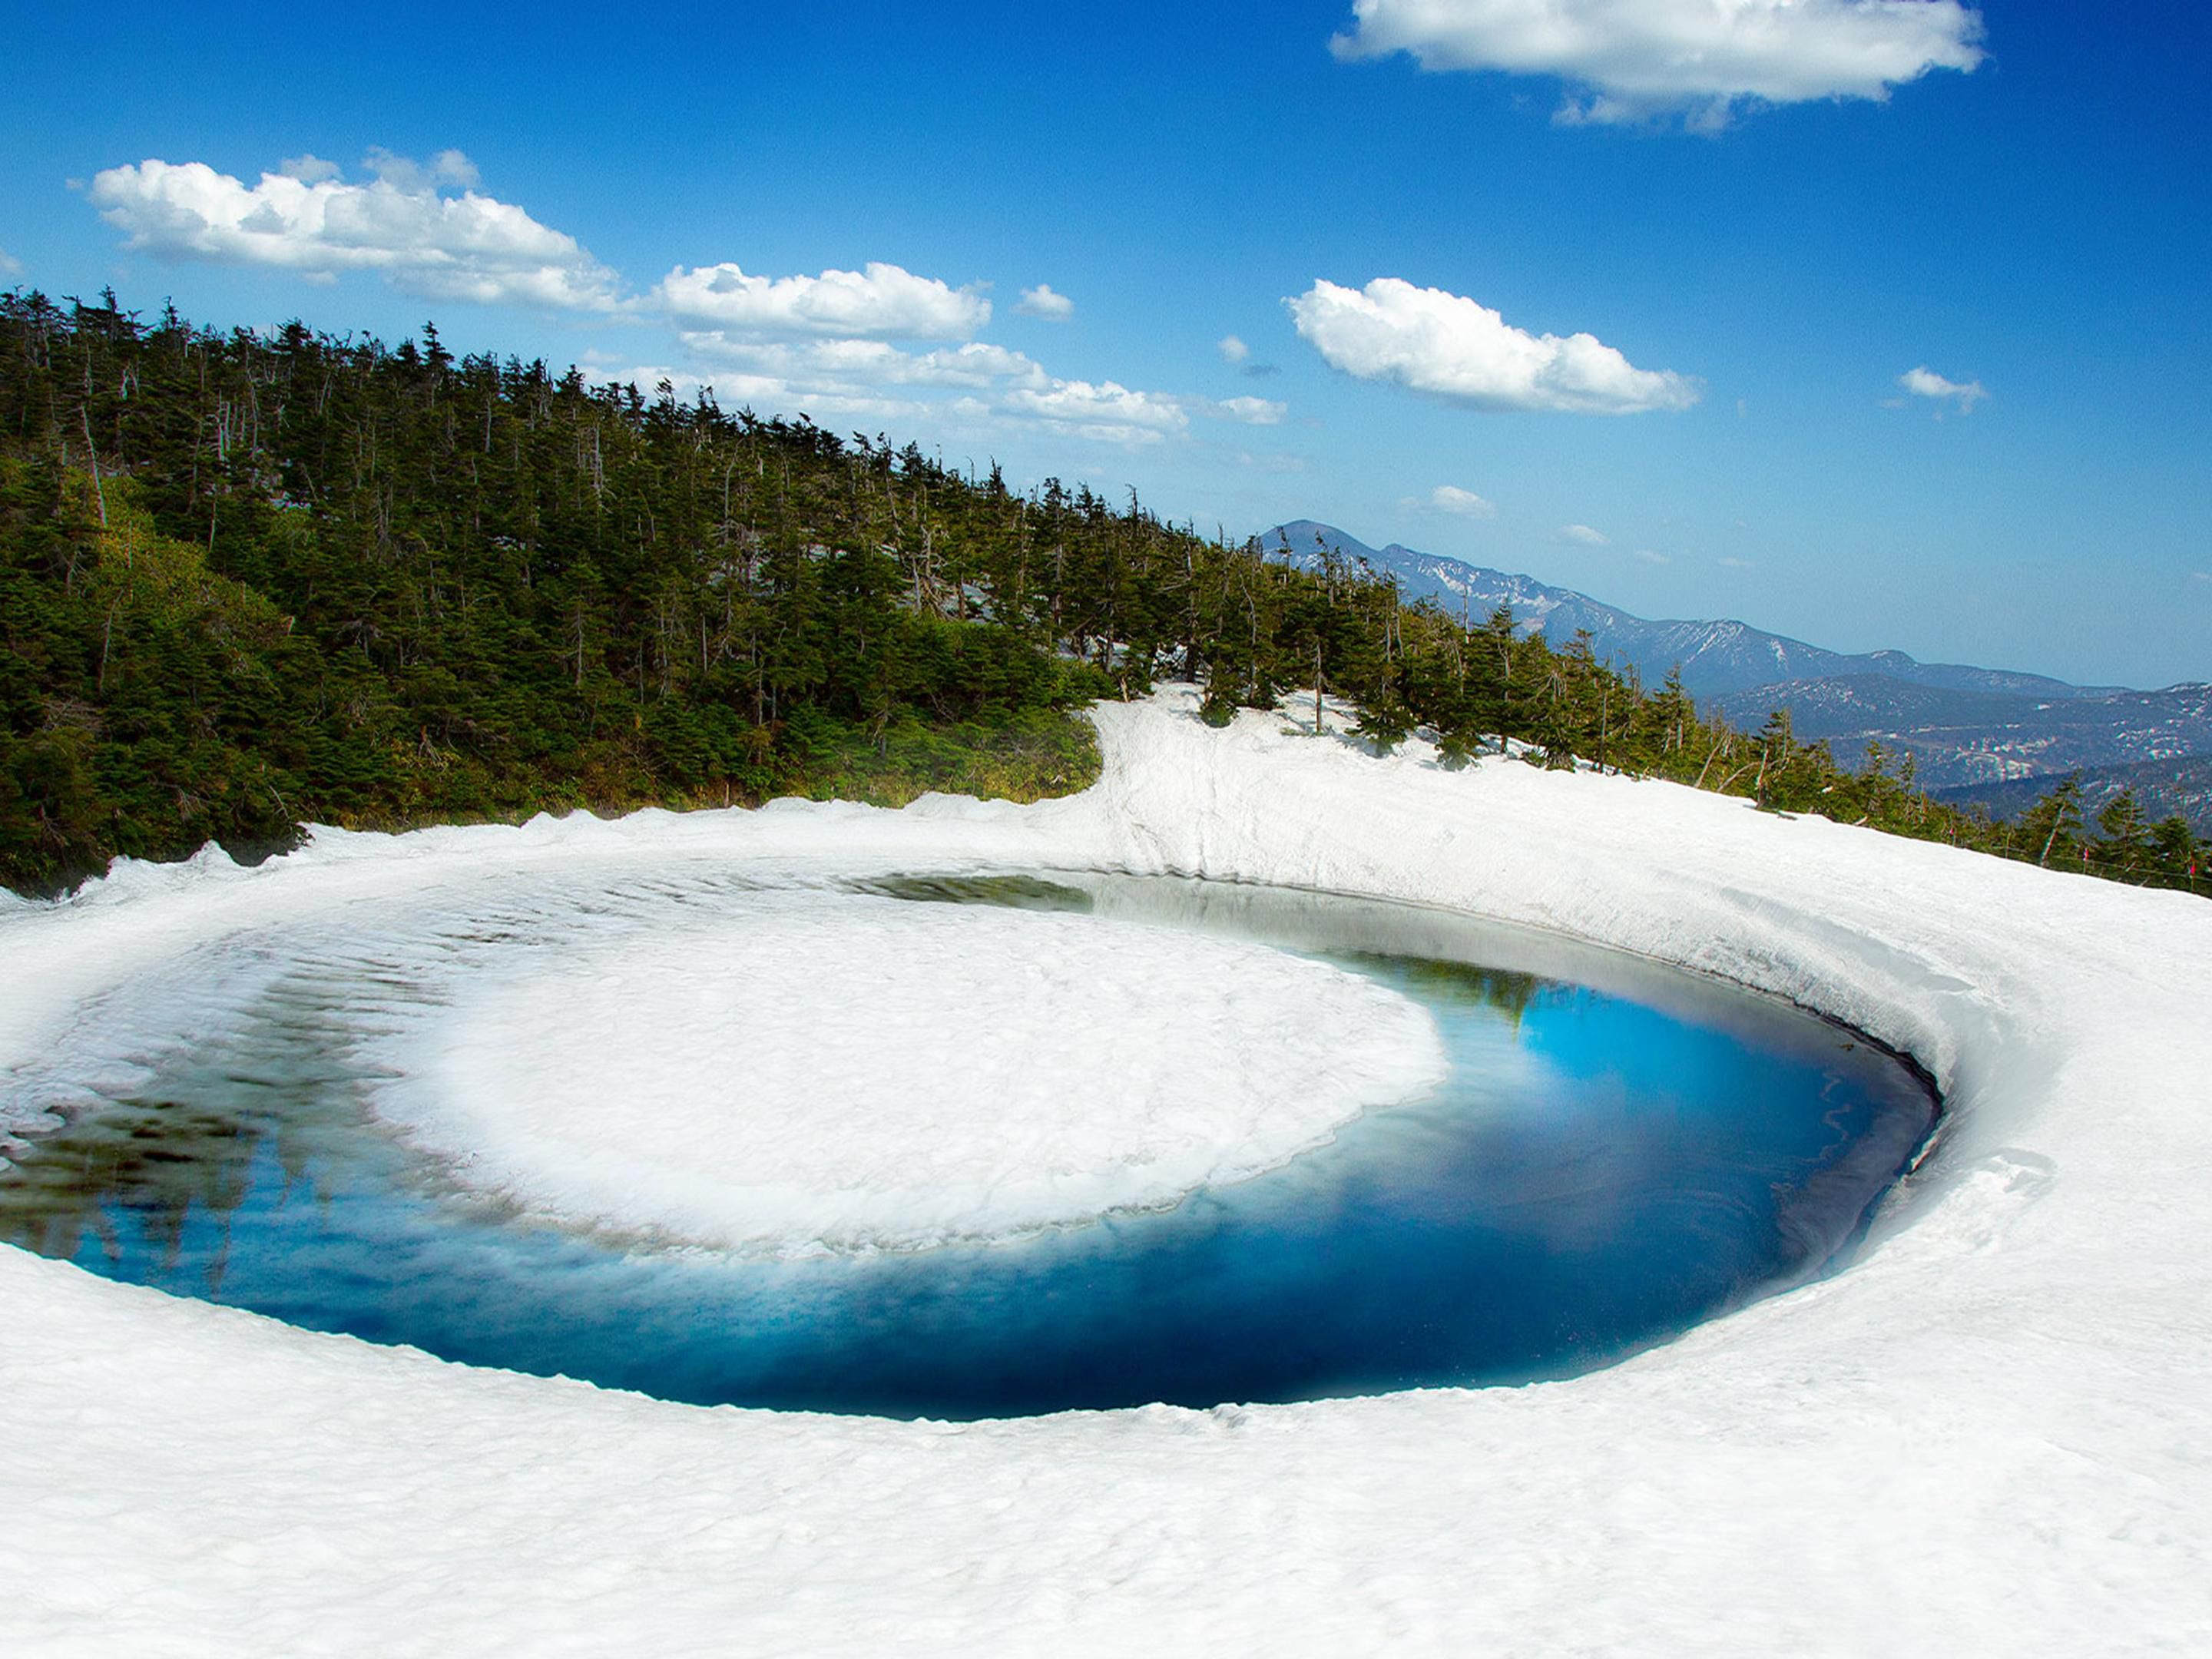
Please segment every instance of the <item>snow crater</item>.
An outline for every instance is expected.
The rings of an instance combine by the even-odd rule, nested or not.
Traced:
[[[392,1035],[370,1058],[389,1074],[371,1103],[463,1182],[557,1219],[699,1245],[776,1255],[927,1247],[952,1238],[1000,1238],[1176,1200],[1202,1186],[1244,1178],[1284,1163],[1361,1113],[1421,1097],[1444,1077],[1443,1043],[1427,1012],[1384,987],[1325,963],[1253,945],[1123,921],[802,890],[757,891],[653,930],[514,951],[454,981],[449,1000]]]

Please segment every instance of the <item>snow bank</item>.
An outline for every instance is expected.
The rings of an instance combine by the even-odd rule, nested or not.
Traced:
[[[1493,763],[1446,774],[1417,746],[1387,762],[1260,715],[1210,732],[1174,697],[1100,712],[1108,771],[1085,797],[1026,809],[931,799],[898,814],[807,808],[379,837],[331,836],[258,870],[127,868],[73,902],[0,913],[0,1064],[96,1050],[88,1012],[168,988],[191,1018],[190,964],[404,884],[421,902],[496,872],[629,867],[641,881],[706,869],[1097,867],[1326,887],[1470,910],[1586,937],[1796,997],[1913,1051],[1939,1075],[1953,1109],[1945,1134],[1848,1272],[1715,1322],[1625,1365],[1569,1383],[1201,1413],[1157,1409],[954,1427],[682,1407],[570,1384],[473,1371],[111,1284],[14,1250],[0,1250],[0,1381],[17,1427],[0,1479],[13,1560],[0,1642],[10,1652],[173,1653],[1445,1651],[1686,1653],[2185,1652],[2212,1646],[2212,1273],[2211,906],[1919,845],[1655,784]]]

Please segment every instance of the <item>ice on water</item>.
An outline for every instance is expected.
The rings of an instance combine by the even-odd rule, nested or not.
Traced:
[[[1432,1019],[1408,999],[1338,968],[1260,946],[1094,917],[908,902],[816,889],[744,892],[648,928],[592,929],[582,940],[488,951],[441,1005],[374,1046],[372,1062],[394,1074],[373,1097],[376,1108],[449,1160],[463,1177],[552,1216],[708,1245],[775,1253],[923,1246],[951,1237],[994,1238],[1173,1200],[1199,1188],[1278,1165],[1358,1114],[1415,1097],[1442,1080],[1445,1062]]]

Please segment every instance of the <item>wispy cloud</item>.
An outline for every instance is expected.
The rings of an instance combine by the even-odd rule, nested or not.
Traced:
[[[1746,104],[1787,104],[1834,97],[1886,100],[1891,88],[1936,70],[1971,71],[1983,60],[1981,15],[1957,0],[1353,0],[1354,27],[1330,42],[1338,58],[1349,59],[1407,53],[1427,70],[1483,70],[1559,78],[1569,89],[1554,118],[1568,125],[1677,118],[1692,130],[1717,131]]]
[[[1244,376],[1254,379],[1272,377],[1279,372],[1276,365],[1256,361],[1248,343],[1232,333],[1217,342],[1216,349],[1223,362],[1236,368]]]
[[[4,249],[0,249],[0,276],[13,277],[22,275],[24,268],[21,263]]]
[[[1538,336],[1505,324],[1500,313],[1466,297],[1385,276],[1357,290],[1321,279],[1305,294],[1286,301],[1299,333],[1334,366],[1358,378],[1391,381],[1408,388],[1487,410],[1615,414],[1686,408],[1698,399],[1697,382],[1678,374],[1636,368],[1620,352],[1587,333]]]
[[[1610,538],[1600,531],[1583,524],[1571,523],[1559,527],[1553,534],[1553,541],[1595,547],[1610,545]]]
[[[692,331],[678,337],[695,366],[674,383],[713,387],[719,396],[761,405],[885,419],[949,416],[977,428],[1012,423],[1117,445],[1151,445],[1186,434],[1194,416],[1249,425],[1276,425],[1285,406],[1254,397],[1218,400],[1131,388],[1114,380],[1094,381],[1057,378],[1024,353],[981,341],[919,352],[883,341],[860,339],[766,340],[715,331]],[[639,368],[626,376],[645,383],[669,371]],[[932,400],[947,391],[959,395],[949,403]]]
[[[1186,399],[1194,409],[1213,417],[1250,425],[1270,426],[1280,423],[1287,412],[1287,406],[1283,403],[1252,396],[1241,396],[1224,399]]]
[[[1954,402],[1960,414],[1971,413],[1977,403],[1986,400],[1990,395],[1978,380],[1965,382],[1954,381],[1921,365],[1899,376],[1897,384],[1910,394],[1924,398]]]

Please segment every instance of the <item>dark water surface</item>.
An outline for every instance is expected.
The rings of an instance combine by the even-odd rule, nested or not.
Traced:
[[[1767,1000],[1613,955],[1403,906],[1188,882],[1060,876],[870,884],[903,898],[1080,909],[1256,938],[1322,957],[1395,988],[1434,1012],[1451,1062],[1449,1079],[1430,1099],[1366,1116],[1282,1170],[1182,1203],[1015,1243],[781,1262],[653,1247],[538,1224],[463,1192],[364,1112],[360,1081],[319,1040],[315,1012],[274,989],[253,1020],[137,1093],[39,1140],[0,1176],[0,1237],[109,1276],[471,1363],[577,1377],[682,1401],[954,1418],[1167,1401],[1197,1406],[1565,1376],[1601,1365],[1833,1262],[1930,1128],[1934,1100],[1908,1069],[1852,1033]]]

